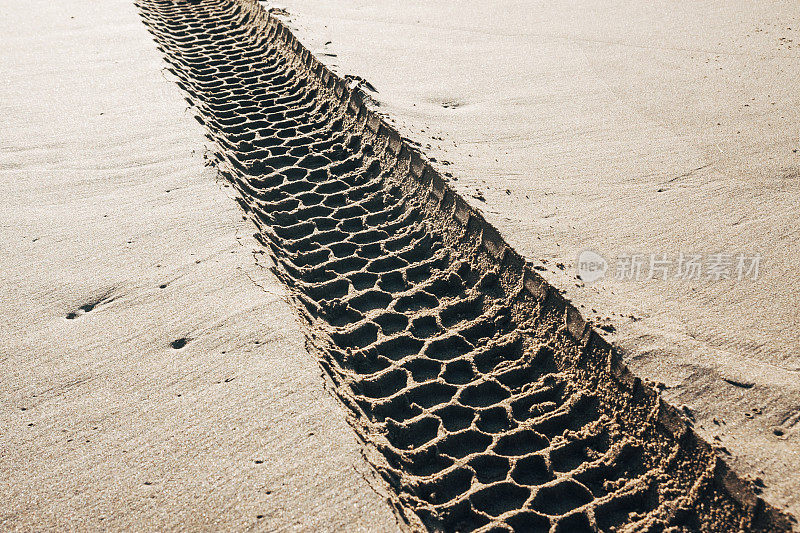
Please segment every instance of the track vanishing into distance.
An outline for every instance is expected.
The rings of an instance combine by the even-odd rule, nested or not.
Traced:
[[[718,459],[715,452],[649,387],[629,373],[616,354],[557,293],[541,281],[477,213],[470,210],[401,138],[366,107],[357,89],[348,88],[305,50],[284,26],[253,0],[138,0],[139,11],[214,145],[217,169],[238,191],[238,202],[257,227],[257,238],[268,248],[277,275],[290,289],[313,350],[335,385],[335,392],[351,412],[350,422],[372,453],[374,466],[394,491],[393,503],[408,528],[451,531],[782,531],[791,528],[789,519],[764,503]]]

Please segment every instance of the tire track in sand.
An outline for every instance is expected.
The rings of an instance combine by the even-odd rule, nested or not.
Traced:
[[[789,520],[757,498],[654,391],[629,373],[616,354],[553,289],[547,286],[477,213],[470,210],[399,136],[363,105],[360,91],[350,90],[306,51],[283,26],[252,0],[138,0],[139,11],[216,148],[216,167],[238,189],[238,202],[258,227],[257,237],[271,252],[275,273],[290,287],[313,347],[343,403],[350,409],[354,428],[376,453],[373,464],[396,493],[394,504],[412,528],[454,531],[689,531],[786,530]]]

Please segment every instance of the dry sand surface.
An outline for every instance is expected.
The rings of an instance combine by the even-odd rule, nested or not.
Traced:
[[[319,58],[350,80],[348,87],[319,64],[254,0],[144,0],[101,3],[71,1],[14,5],[4,19],[1,183],[7,199],[2,209],[2,429],[0,526],[19,529],[495,530],[540,531],[784,531],[797,524],[773,507],[798,512],[800,402],[796,320],[798,205],[798,97],[787,80],[797,79],[796,4],[693,4],[670,10],[627,4],[407,4],[286,1],[280,14]],[[757,281],[581,281],[575,277],[575,255],[589,247],[611,258],[624,253],[739,252],[763,257]],[[561,292],[607,333],[645,384],[628,372],[617,351],[590,329]],[[374,99],[362,106],[358,85]]]
[[[393,502],[411,527],[449,530],[602,531],[619,530],[786,530],[789,520],[757,497],[762,487],[740,481],[718,457],[720,450],[697,438],[689,419],[663,402],[655,388],[630,374],[613,348],[589,328],[576,310],[529,265],[424,159],[363,101],[363,94],[327,69],[279,22],[253,1],[141,0],[142,16],[212,143],[214,165],[239,194],[236,199],[258,229],[258,238],[270,252],[271,269],[287,286],[308,330],[310,344],[334,384],[334,391],[353,414],[352,426],[376,453],[369,458],[394,492]]]
[[[1,222],[0,293],[2,376],[0,383],[0,529],[36,531],[93,530],[394,530],[396,519],[380,494],[342,409],[325,389],[318,365],[306,351],[299,325],[276,279],[257,266],[252,252],[260,250],[229,192],[205,166],[203,137],[174,84],[161,73],[163,62],[130,1],[4,2],[2,16],[0,158]],[[186,336],[187,346],[175,350],[170,343]]]
[[[676,405],[688,405],[702,434],[726,450],[722,455],[740,471],[764,479],[767,499],[800,515],[800,186],[800,4],[794,1],[653,3],[630,1],[600,2],[346,2],[339,0],[286,0],[270,3],[289,14],[283,17],[315,55],[340,74],[364,77],[377,92],[367,91],[405,136],[418,143],[456,190],[492,222],[514,248],[541,268],[542,275],[578,304],[587,317],[604,326],[638,375],[666,384],[663,395]],[[610,278],[588,286],[576,278],[576,256],[585,249],[596,250],[610,260],[628,254],[644,254],[646,277],[651,253],[677,260],[678,253],[761,255],[758,281],[657,280],[619,281]]]

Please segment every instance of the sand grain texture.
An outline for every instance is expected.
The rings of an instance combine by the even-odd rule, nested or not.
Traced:
[[[259,229],[259,239],[271,252],[275,273],[289,288],[309,328],[309,338],[344,404],[350,408],[355,429],[381,454],[372,458],[377,469],[396,492],[396,502],[412,526],[451,530],[518,530],[567,531],[627,529],[728,530],[785,530],[788,519],[765,504],[731,474],[717,456],[652,389],[626,371],[615,351],[589,328],[578,313],[536,275],[483,218],[442,182],[442,177],[362,103],[364,94],[351,90],[319,64],[286,29],[253,1],[140,1],[143,16],[214,144],[215,165],[241,194],[237,199]]]
[[[800,4],[794,1],[645,3],[632,0],[568,2],[465,1],[347,2],[340,0],[285,0],[268,4],[283,8],[286,20],[301,42],[338,74],[365,78],[377,91],[366,90],[401,134],[417,144],[458,193],[498,228],[506,240],[597,324],[603,324],[637,375],[666,385],[663,396],[692,410],[696,429],[716,445],[738,471],[764,480],[763,494],[769,501],[800,515],[800,432],[796,422],[800,408],[800,251],[797,237],[800,233],[800,93],[794,88],[800,76]],[[661,280],[582,282],[574,276],[577,254],[592,248],[610,259],[625,254],[691,254],[738,253],[762,255],[758,281]]]
[[[322,531],[395,529],[395,516],[375,489],[380,487],[336,401],[325,390],[318,366],[306,351],[299,323],[284,297],[285,288],[253,259],[261,250],[227,189],[206,164],[202,130],[188,113],[133,5],[126,1],[5,2],[1,27],[0,213],[0,367],[0,529],[5,531],[214,530]],[[177,350],[170,345],[180,339],[189,339]]]

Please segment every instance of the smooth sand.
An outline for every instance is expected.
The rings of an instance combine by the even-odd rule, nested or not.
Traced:
[[[0,528],[7,530],[271,530],[394,530],[395,519],[339,405],[326,390],[320,369],[307,352],[295,315],[284,299],[284,287],[256,264],[259,249],[229,192],[204,165],[203,131],[192,119],[176,86],[161,72],[163,61],[131,2],[72,1],[7,3],[2,16],[0,159],[0,244],[0,295],[2,374],[0,393]],[[170,343],[188,337],[187,346],[175,350]]]
[[[547,279],[562,289],[591,318],[614,332],[607,335],[624,350],[627,361],[640,376],[665,384],[664,396],[695,418],[698,429],[738,471],[765,480],[765,498],[800,515],[800,281],[800,218],[800,96],[795,87],[800,75],[800,8],[796,2],[700,2],[657,6],[631,2],[534,3],[524,2],[371,2],[287,0],[270,4],[288,10],[286,19],[315,54],[341,74],[364,77],[378,91],[372,95],[389,117],[452,177],[452,185],[482,211],[516,249],[541,266]],[[575,257],[587,248],[611,258],[626,254],[730,253],[761,254],[761,271],[758,281],[604,281],[587,287],[576,278]]]

